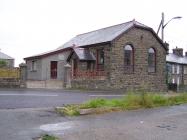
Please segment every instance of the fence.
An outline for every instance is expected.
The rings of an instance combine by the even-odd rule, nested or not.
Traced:
[[[20,77],[20,69],[18,68],[0,68],[0,78],[12,78],[19,79]]]
[[[175,83],[168,83],[168,90],[177,91],[177,84]]]

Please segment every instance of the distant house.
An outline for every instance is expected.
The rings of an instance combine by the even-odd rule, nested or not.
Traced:
[[[134,20],[125,23],[108,27],[90,32],[78,35],[60,47],[53,51],[29,57],[25,58],[28,67],[27,78],[31,86],[35,87],[39,85],[46,86],[46,81],[62,81],[67,78],[67,76],[71,77],[71,86],[77,88],[102,89],[120,89],[131,90],[143,88],[152,91],[166,91],[166,82],[165,71],[167,47],[163,43],[152,28],[151,28]],[[70,76],[66,74],[64,66],[68,63],[71,67],[71,71]]]
[[[178,86],[187,86],[187,51],[184,57],[183,53],[183,49],[181,48],[177,48],[177,46],[174,50],[173,48],[173,53],[168,54],[166,58],[167,63],[168,79],[168,83],[176,84]]]
[[[14,67],[14,58],[11,57],[6,54],[4,54],[4,53],[0,51],[0,60],[2,64],[2,62],[5,63],[5,67],[12,68]],[[4,66],[3,65],[3,67],[4,67]]]

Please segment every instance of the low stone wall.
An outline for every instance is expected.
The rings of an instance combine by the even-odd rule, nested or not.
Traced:
[[[0,88],[19,88],[20,86],[20,79],[18,78],[0,78]]]
[[[26,88],[38,88],[53,89],[63,89],[63,81],[59,80],[51,80],[39,81],[33,80],[29,80],[27,81],[26,82]]]
[[[85,89],[101,89],[105,90],[110,89],[109,81],[108,83],[107,80],[101,80],[91,79],[89,80],[72,80],[71,82],[71,86],[72,88]]]

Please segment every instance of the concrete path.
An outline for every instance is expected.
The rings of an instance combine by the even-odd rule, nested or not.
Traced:
[[[0,110],[0,140],[31,140],[43,134],[53,134],[59,136],[63,140],[186,140],[187,136],[187,105],[180,105],[182,106],[177,106],[160,108],[134,111],[120,112],[109,113],[100,115],[92,115],[76,117],[62,117],[54,113],[51,108],[45,109],[18,109]]]
[[[123,112],[112,113],[101,115],[95,115],[85,116],[74,118],[72,118],[68,121],[59,125],[63,128],[61,132],[59,128],[55,130],[53,124],[52,127],[51,132],[62,137],[62,140],[187,140],[187,105],[182,105],[180,106],[166,107],[162,108],[142,110]],[[69,125],[71,127],[65,127]]]
[[[39,128],[41,124],[42,125],[48,123],[52,123],[64,121],[68,121],[66,118],[58,116],[58,115],[53,112],[53,109],[48,109],[45,108],[41,109],[11,109],[7,110],[1,109],[0,112],[0,140],[32,140],[37,137],[41,136],[41,135],[46,133]]]

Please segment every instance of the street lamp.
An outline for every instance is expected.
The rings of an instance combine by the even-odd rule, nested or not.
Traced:
[[[157,31],[157,35],[159,32],[161,27],[161,33],[162,31],[161,36],[161,38],[164,43],[164,29],[168,24],[168,23],[174,19],[180,19],[183,17],[178,16],[171,18],[165,25],[164,22],[164,14],[162,11],[162,17],[159,27]]]

